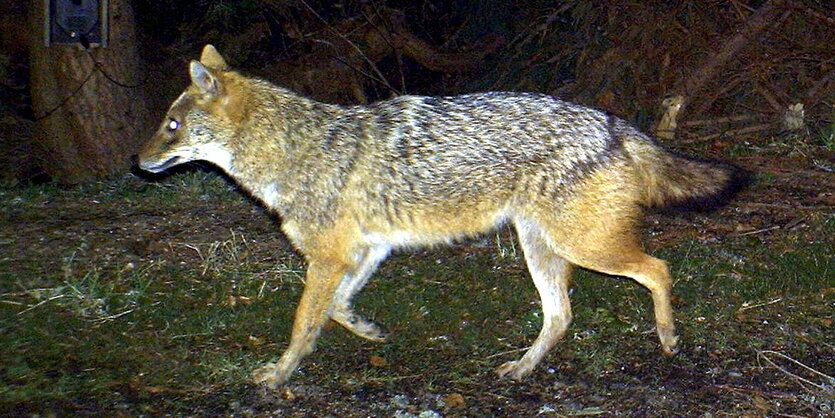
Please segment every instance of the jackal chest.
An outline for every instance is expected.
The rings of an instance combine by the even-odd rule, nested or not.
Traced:
[[[280,205],[279,198],[280,200],[280,193],[279,184],[272,182],[274,183],[269,183],[252,192],[264,203],[264,204],[270,208],[275,209]]]

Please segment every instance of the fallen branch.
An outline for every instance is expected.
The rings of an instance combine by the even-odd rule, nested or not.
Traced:
[[[776,22],[780,23],[791,14],[791,9],[783,10],[784,0],[770,0],[765,3],[750,16],[747,21],[740,25],[736,34],[726,41],[717,52],[704,59],[688,77],[680,82],[675,92],[687,98],[691,98],[699,94],[706,84],[715,78],[716,74],[723,68],[725,64],[738,54],[740,50],[744,47],[761,32],[770,27]],[[782,11],[782,16],[776,17]]]
[[[713,125],[717,125],[727,123],[731,123],[749,121],[758,119],[759,117],[755,115],[738,115],[736,116],[729,116],[710,119],[704,119],[685,121],[680,124],[681,126],[686,127],[708,126]]]
[[[774,128],[774,123],[764,123],[766,124],[761,124],[738,129],[724,131],[719,133],[711,134],[699,137],[693,139],[683,140],[682,143],[695,143],[708,141],[723,136],[735,136],[744,135],[767,130]]]
[[[754,80],[753,85],[754,89],[761,95],[776,113],[782,113],[784,105],[781,105],[775,94],[771,92],[768,88],[759,82]]]
[[[770,350],[759,351],[758,349],[757,354],[758,359],[761,358],[774,367],[785,374],[795,379],[803,385],[804,384],[812,386],[823,392],[831,393],[835,392],[835,377],[830,376],[808,366],[784,354]],[[768,355],[772,355],[789,361],[814,375],[818,375],[824,379],[825,383],[817,383],[802,377],[789,371],[775,363]]]
[[[771,231],[779,229],[781,229],[781,225],[776,225],[774,226],[773,226],[756,230],[742,233],[735,234],[731,234],[732,237],[739,237],[753,235]],[[740,311],[742,310],[741,308]]]

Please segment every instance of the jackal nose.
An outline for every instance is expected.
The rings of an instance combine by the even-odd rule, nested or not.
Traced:
[[[139,159],[138,154],[134,154],[129,157],[131,167],[137,167],[139,163]]]

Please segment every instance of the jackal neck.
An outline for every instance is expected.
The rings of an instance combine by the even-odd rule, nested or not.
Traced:
[[[246,190],[284,218],[300,222],[320,224],[331,222],[336,201],[344,181],[347,156],[356,146],[353,135],[339,135],[336,128],[345,111],[342,107],[317,102],[258,79],[250,79],[243,103],[245,107],[239,130],[231,145],[233,160],[229,174]],[[333,135],[341,136],[340,140],[331,139]],[[335,141],[340,145],[333,147]]]
[[[321,103],[276,86],[266,81],[258,79],[251,79],[249,86],[249,91],[245,92],[243,119],[240,124],[243,136],[254,141],[267,140],[264,136],[271,137],[285,147],[296,148],[303,148],[307,146],[316,146],[315,142],[327,128],[342,112],[342,107]]]

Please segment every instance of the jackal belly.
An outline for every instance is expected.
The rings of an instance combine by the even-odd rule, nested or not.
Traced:
[[[443,244],[480,235],[493,229],[505,222],[511,211],[507,204],[487,204],[481,202],[470,206],[450,207],[446,205],[409,207],[405,205],[390,213],[384,210],[375,211],[366,206],[364,214],[358,214],[357,221],[364,241],[370,246],[383,245],[399,248]]]

